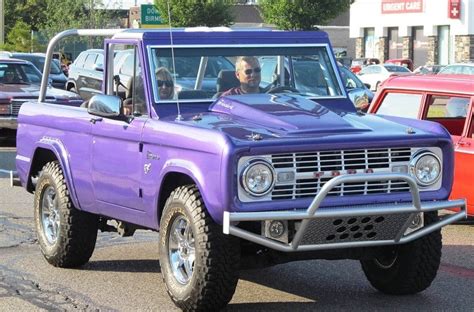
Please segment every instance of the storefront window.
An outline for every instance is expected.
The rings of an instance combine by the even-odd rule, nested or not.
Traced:
[[[403,44],[398,34],[398,28],[388,28],[389,46],[389,59],[395,59],[402,58],[403,48]]]
[[[413,49],[413,57],[414,67],[422,66],[426,64],[428,57],[428,51],[429,45],[428,38],[424,34],[423,27],[419,26],[419,27],[412,27]]]
[[[367,28],[366,27],[364,36],[365,44],[365,57],[368,58],[372,58],[377,57],[376,53],[375,44],[375,32],[374,28]]]
[[[450,43],[450,30],[449,26],[445,25],[447,26],[438,26],[438,58],[437,63],[440,64],[449,64],[451,44]]]

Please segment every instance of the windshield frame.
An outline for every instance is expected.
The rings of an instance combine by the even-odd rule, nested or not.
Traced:
[[[259,48],[263,49],[280,48],[323,48],[329,61],[328,65],[336,79],[334,86],[338,88],[340,95],[328,96],[304,96],[309,99],[340,99],[349,97],[342,81],[341,76],[331,49],[327,43],[303,43],[301,44],[243,44],[236,46],[228,44],[198,45],[173,45],[150,44],[146,46],[148,66],[150,70],[149,72],[152,90],[152,98],[155,104],[160,103],[174,103],[178,101],[175,99],[165,100],[159,99],[158,90],[154,72],[157,70],[155,62],[155,55],[154,50],[159,49],[171,49],[175,51],[178,49],[201,49],[205,50],[210,49],[235,49],[244,50],[248,48]],[[205,99],[192,99],[190,100],[180,99],[179,102],[211,102],[216,99],[211,98]],[[204,77],[204,74],[198,72],[197,80],[200,77]],[[196,81],[196,85],[200,85],[200,81]],[[255,55],[258,57],[266,55]]]

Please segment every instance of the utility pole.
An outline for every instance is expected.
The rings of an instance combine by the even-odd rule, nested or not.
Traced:
[[[3,39],[5,39],[4,32],[5,34],[4,27],[4,0],[0,0],[0,44],[2,44],[3,45],[5,40]]]

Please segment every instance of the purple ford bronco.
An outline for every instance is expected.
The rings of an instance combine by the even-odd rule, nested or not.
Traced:
[[[42,253],[50,264],[60,267],[76,267],[85,264],[93,253],[98,232],[114,229],[121,235],[132,235],[136,229],[160,230],[159,247],[161,273],[171,298],[182,310],[213,310],[223,308],[232,298],[241,268],[257,267],[305,259],[358,259],[369,282],[381,292],[398,295],[416,293],[428,288],[436,276],[441,256],[441,227],[466,217],[465,200],[448,200],[453,180],[453,148],[449,134],[440,124],[394,117],[369,115],[357,111],[347,95],[327,35],[322,32],[249,31],[199,28],[164,30],[68,30],[53,38],[48,48],[47,69],[55,45],[59,39],[71,35],[109,35],[104,44],[105,56],[102,94],[95,95],[82,108],[45,104],[46,74],[38,102],[26,102],[20,109],[17,139],[17,168],[22,185],[35,194],[34,207],[36,229]],[[240,84],[235,75],[235,63],[239,56],[251,56],[258,60],[259,94],[221,96],[222,92]],[[114,56],[129,53],[128,65],[114,73]],[[160,88],[173,87],[172,98],[160,98]],[[156,73],[164,67],[169,71],[171,81],[163,81]],[[438,217],[438,210],[455,207],[460,210]]]

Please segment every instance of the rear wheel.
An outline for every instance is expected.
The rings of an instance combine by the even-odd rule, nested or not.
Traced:
[[[401,295],[414,294],[422,291],[429,287],[436,276],[440,263],[441,258],[442,240],[441,231],[438,230],[415,241],[403,245],[386,247],[382,251],[376,258],[368,260],[361,260],[363,270],[367,278],[373,287],[384,293],[396,295]],[[425,224],[430,224],[434,222],[438,219],[437,213],[425,213]]]
[[[167,201],[161,218],[159,248],[161,272],[170,297],[178,307],[185,311],[210,311],[222,309],[231,299],[234,293],[238,279],[240,254],[239,241],[222,233],[222,227],[214,222],[207,211],[197,187],[191,185],[179,187],[173,191]]]
[[[35,225],[39,243],[42,252],[46,260],[51,264],[58,267],[75,267],[87,263],[93,252],[96,242],[98,227],[98,217],[94,215],[78,210],[73,206],[62,170],[58,162],[54,161],[46,164],[43,168],[38,179],[35,192],[34,205],[34,211]]]

